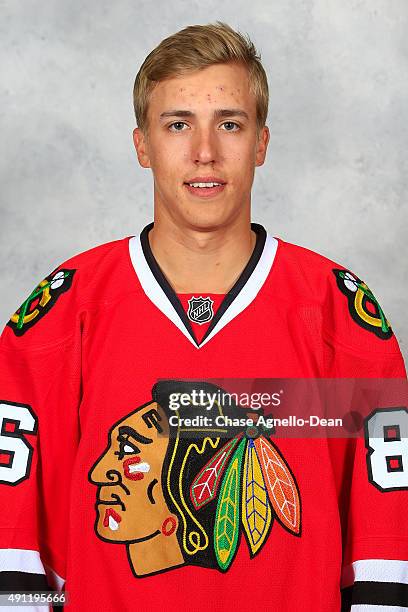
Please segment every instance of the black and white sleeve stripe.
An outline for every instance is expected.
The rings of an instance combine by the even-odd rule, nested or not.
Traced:
[[[39,552],[34,550],[18,549],[6,548],[8,549],[0,549],[0,593],[11,593],[21,591],[33,591],[40,592],[53,590],[61,593],[64,584],[64,580],[50,568],[42,563]],[[51,609],[49,605],[35,606],[14,606],[1,606],[2,612],[24,610],[32,610],[40,612],[44,612]],[[57,609],[61,612],[64,608],[60,607]]]
[[[342,578],[342,612],[408,612],[408,561],[376,559],[357,560],[343,569]]]

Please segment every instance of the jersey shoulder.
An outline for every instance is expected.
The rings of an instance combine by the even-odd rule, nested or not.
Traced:
[[[114,300],[124,283],[123,276],[129,275],[131,266],[128,250],[129,237],[102,244],[75,255],[65,261],[41,279],[12,315],[7,323],[2,335],[2,348],[40,348],[58,344],[71,337],[80,322],[80,317],[87,308]]]
[[[375,295],[363,278],[344,266],[312,250],[279,239],[281,250],[279,269],[291,299],[301,304],[309,304],[314,306],[316,312],[320,313],[322,333],[327,340],[358,352],[391,353],[400,354],[399,346],[390,323]]]

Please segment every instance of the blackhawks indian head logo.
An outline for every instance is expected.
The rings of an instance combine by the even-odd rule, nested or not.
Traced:
[[[354,321],[362,327],[372,332],[378,337],[382,339],[389,339],[393,334],[391,327],[380,305],[366,284],[348,270],[334,269],[333,272],[335,274],[338,287],[347,298],[348,302],[349,311]]]
[[[11,317],[8,324],[17,336],[23,335],[28,329],[34,325],[54,306],[60,295],[68,290],[71,286],[73,277],[75,270],[69,269],[59,269],[48,276],[39,283],[20,307]]]
[[[250,557],[260,554],[274,524],[276,529],[285,529],[290,537],[299,536],[301,531],[301,504],[297,484],[287,463],[269,436],[270,430],[253,425],[245,428],[195,427],[186,435],[182,424],[186,419],[203,413],[203,404],[185,403],[175,410],[170,405],[170,399],[175,393],[189,393],[193,390],[220,391],[218,387],[209,383],[170,380],[157,383],[152,389],[152,400],[138,408],[113,425],[108,434],[108,444],[89,472],[89,481],[97,486],[95,532],[105,543],[126,545],[127,557],[134,576],[140,578],[186,565],[194,565],[226,572],[232,565],[244,534]],[[216,414],[236,420],[249,415],[255,423],[260,411],[249,411],[230,402],[226,405],[215,402]]]

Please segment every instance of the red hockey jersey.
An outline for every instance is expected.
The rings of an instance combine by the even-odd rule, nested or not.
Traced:
[[[396,611],[408,606],[408,411],[403,405],[387,406],[366,421],[360,437],[277,438],[271,428],[254,426],[253,411],[237,402],[216,401],[212,406],[218,418],[231,419],[232,427],[222,427],[217,420],[204,425],[200,418],[210,410],[205,395],[194,401],[193,391],[216,391],[211,380],[258,379],[406,378],[403,359],[387,318],[367,285],[353,273],[315,253],[270,236],[261,225],[251,224],[258,237],[252,256],[233,288],[225,295],[176,295],[156,262],[149,245],[150,223],[139,235],[99,246],[68,260],[40,282],[6,325],[0,342],[0,587],[4,592],[66,590],[68,611],[203,611],[228,609],[289,612]],[[249,423],[237,417],[249,416]]]

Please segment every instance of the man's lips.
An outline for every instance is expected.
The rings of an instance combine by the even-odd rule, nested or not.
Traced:
[[[208,175],[210,176],[198,176],[190,178],[189,179],[184,182],[186,183],[220,183],[225,185],[226,181],[220,178],[213,175]]]
[[[191,194],[197,197],[204,198],[208,198],[217,195],[223,191],[226,187],[226,183],[217,186],[211,187],[193,187],[187,183],[183,183],[189,192]],[[194,182],[205,182],[203,181],[191,181]],[[215,182],[217,181],[212,181]]]

